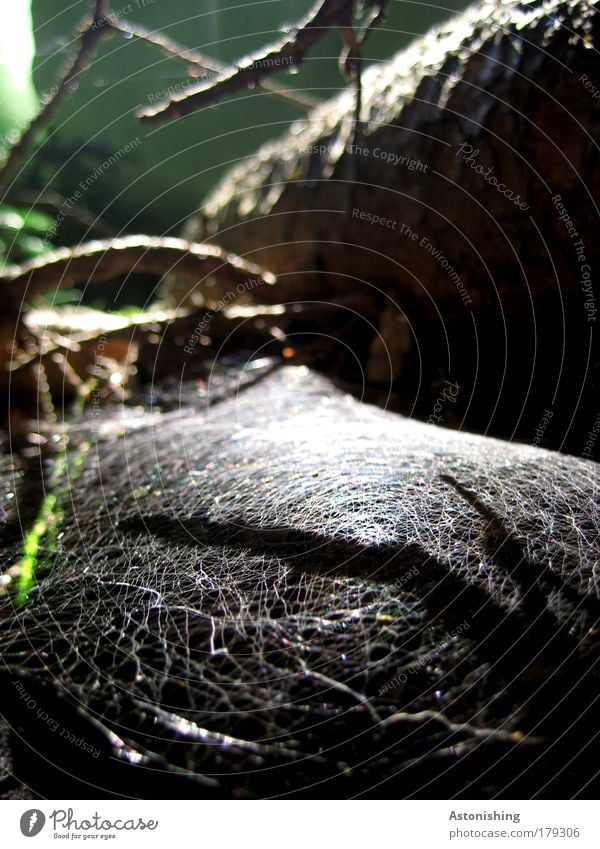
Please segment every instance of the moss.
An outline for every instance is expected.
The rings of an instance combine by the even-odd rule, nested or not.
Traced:
[[[33,525],[24,538],[21,558],[17,566],[17,583],[16,602],[20,605],[26,603],[40,568],[50,566],[56,553],[59,531],[64,519],[63,506],[70,493],[72,483],[81,475],[90,446],[89,442],[83,442],[70,459],[66,449],[59,457],[51,475],[50,486],[51,491],[45,495]]]

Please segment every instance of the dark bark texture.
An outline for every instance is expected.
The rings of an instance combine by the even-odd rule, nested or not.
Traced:
[[[34,585],[23,604],[13,602],[14,569],[0,602],[0,797],[103,798],[341,797],[410,798],[597,798],[599,480],[598,465],[560,454],[435,428],[359,404],[307,369],[283,369],[209,407],[217,372],[203,400],[195,383],[178,384],[178,402],[187,405],[169,414],[142,417],[137,409],[106,408],[77,422],[71,437],[86,440],[53,470],[43,489],[57,498],[59,534],[53,549],[43,542]],[[7,563],[18,561],[23,531],[36,517],[31,473],[18,459],[0,464],[1,493],[0,538]]]
[[[477,4],[389,61],[368,69],[364,75],[364,99],[358,148],[351,148],[354,95],[350,89],[291,127],[289,133],[231,171],[188,228],[193,239],[207,239],[265,266],[278,275],[278,285],[264,292],[265,299],[295,300],[358,290],[371,292],[378,304],[380,337],[373,335],[365,365],[369,382],[401,386],[421,414],[431,406],[437,376],[450,376],[462,384],[466,425],[506,436],[531,434],[545,409],[553,410],[556,433],[548,444],[577,450],[584,431],[592,426],[597,358],[592,341],[597,313],[594,279],[598,263],[598,209],[600,174],[597,139],[600,114],[598,63],[599,17],[594,3],[533,1]]]
[[[584,84],[597,78],[598,15],[590,3],[533,3],[477,5],[388,62],[369,69],[364,76],[363,143],[353,155],[349,150],[353,103],[351,90],[312,113],[307,121],[296,124],[285,138],[261,149],[257,155],[234,170],[204,205],[204,225],[196,231],[239,253],[251,251],[276,273],[314,271],[322,291],[321,271],[354,275],[386,283],[392,280],[452,309],[463,309],[463,300],[440,263],[419,244],[398,232],[402,223],[425,237],[453,263],[474,303],[494,303],[500,293],[523,300],[556,284],[551,258],[564,289],[577,288],[579,275],[574,250],[551,198],[559,193],[589,251],[595,251],[600,173],[597,143],[600,103]],[[351,214],[355,208],[399,223],[396,228],[374,225]],[[489,180],[494,177],[531,209],[521,210]],[[479,151],[473,160],[467,160],[465,143]],[[483,175],[471,165],[482,165]]]

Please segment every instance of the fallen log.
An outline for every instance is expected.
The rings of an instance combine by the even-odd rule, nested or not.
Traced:
[[[306,291],[310,278],[321,292],[326,286],[322,274],[346,276],[344,288],[361,278],[384,285],[392,283],[426,301],[435,301],[447,313],[482,304],[527,302],[531,294],[548,291],[559,279],[563,291],[578,288],[581,275],[565,212],[585,245],[588,259],[595,256],[600,176],[597,136],[600,88],[591,85],[597,78],[599,19],[596,3],[538,1],[477,4],[430,33],[387,62],[372,66],[365,72],[361,146],[349,148],[354,93],[350,89],[294,124],[288,133],[230,171],[203,205],[190,230],[244,256],[250,249],[256,259],[278,274],[302,273],[301,292]],[[460,276],[461,288],[435,253],[440,251]],[[285,288],[292,295],[301,282],[294,277]]]

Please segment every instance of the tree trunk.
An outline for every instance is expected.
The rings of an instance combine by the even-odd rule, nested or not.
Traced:
[[[244,389],[233,379],[228,396],[210,406],[220,379],[215,371],[203,399],[194,381],[177,383],[178,410],[165,415],[101,404],[70,432],[69,452],[44,482],[45,532],[31,515],[32,475],[47,468],[38,462],[27,478],[18,459],[0,466],[0,491],[10,491],[0,523],[4,561],[18,563],[23,526],[42,532],[35,578],[23,604],[15,604],[12,587],[22,585],[22,569],[11,569],[0,600],[0,798],[19,793],[58,798],[224,798],[321,795],[325,798],[597,798],[599,745],[597,736],[598,652],[599,471],[595,463],[435,428],[359,404],[307,369],[283,369]]]
[[[590,88],[597,77],[598,16],[594,5],[578,3],[536,3],[478,4],[390,60],[369,69],[364,76],[363,134],[357,149],[350,149],[354,97],[351,89],[313,112],[306,121],[295,124],[285,138],[262,148],[254,157],[234,169],[207,201],[193,231],[239,253],[250,252],[276,273],[312,272],[322,292],[322,272],[360,276],[387,284],[392,281],[451,310],[495,302],[500,294],[521,300],[554,284],[553,262],[563,288],[578,288],[581,270],[555,195],[560,197],[590,255],[595,251],[600,173],[597,144],[600,89]],[[434,252],[439,250],[459,274],[466,296]],[[380,216],[387,224],[374,224],[361,213]],[[309,279],[302,277],[303,292]]]

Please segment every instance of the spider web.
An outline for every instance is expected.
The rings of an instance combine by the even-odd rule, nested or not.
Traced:
[[[1,696],[0,785],[3,795],[164,797],[394,794],[406,797],[570,795],[589,792],[597,769],[594,706],[597,695],[598,541],[598,472],[595,464],[534,448],[436,428],[364,406],[306,369],[289,367],[209,407],[188,386],[187,407],[164,415],[121,415],[107,410],[100,425],[89,416],[73,428],[72,441],[92,440],[82,471],[68,490],[56,553],[21,607],[7,594],[0,605]],[[17,493],[4,514],[6,562],[18,561],[19,541],[14,529],[20,500],[27,504],[27,477],[15,459],[2,468],[3,490]]]

